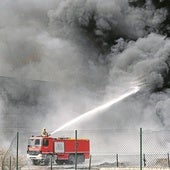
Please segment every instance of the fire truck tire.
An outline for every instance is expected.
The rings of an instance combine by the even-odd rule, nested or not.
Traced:
[[[85,158],[83,154],[79,154],[77,158],[77,163],[80,164],[84,162],[85,160]]]
[[[56,163],[59,165],[63,165],[65,161],[61,160],[56,160]]]
[[[36,159],[32,160],[33,165],[39,165],[40,163],[40,161],[38,160],[34,160]]]
[[[75,156],[76,155],[72,154],[70,155],[69,156],[68,163],[71,164],[75,164]]]
[[[49,165],[50,161],[51,160],[47,159],[44,161],[44,165]]]

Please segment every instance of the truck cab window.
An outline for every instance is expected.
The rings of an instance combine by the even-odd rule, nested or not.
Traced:
[[[43,139],[43,146],[48,146],[49,142],[48,139]]]
[[[28,142],[28,146],[34,146],[34,139],[29,139]]]
[[[40,145],[40,139],[36,139],[35,142],[36,147],[38,145]]]

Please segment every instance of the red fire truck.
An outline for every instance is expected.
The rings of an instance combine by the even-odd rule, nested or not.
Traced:
[[[54,138],[50,136],[33,136],[29,138],[28,143],[27,154],[27,158],[31,159],[34,165],[38,165],[42,164],[47,165],[49,164],[51,158],[56,161],[57,164],[74,164],[77,159],[77,163],[82,163],[87,159],[90,157],[90,143],[89,139],[82,139],[62,138]]]

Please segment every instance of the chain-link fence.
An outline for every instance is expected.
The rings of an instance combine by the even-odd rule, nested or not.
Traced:
[[[155,167],[159,168],[168,167],[169,169],[170,165],[169,155],[170,149],[170,131],[154,131],[144,130],[142,134],[142,144],[143,160],[144,164],[142,164],[146,167]]]
[[[84,164],[78,165],[78,168],[86,167],[86,168],[90,167],[92,169],[102,167],[107,167],[120,168],[124,167],[129,168],[139,168],[140,166],[148,168],[170,168],[170,160],[169,156],[170,150],[170,131],[160,131],[142,130],[144,131],[129,129],[104,129],[100,128],[102,129],[80,130],[77,131],[77,138],[86,138],[90,139],[91,159],[86,160]],[[20,132],[19,154],[18,159],[20,169],[30,169],[35,165],[32,165],[31,161],[27,160],[26,156],[27,152],[27,142],[28,138],[32,135],[40,135],[40,132]],[[0,156],[1,160],[2,170],[10,169],[11,165],[12,169],[16,169],[16,157],[17,139],[16,135],[12,140],[9,148],[5,151],[5,154],[3,150],[0,151]],[[53,135],[53,137],[68,137],[75,138],[75,130],[69,130],[67,131],[60,131]],[[53,165],[53,169],[62,167],[62,168],[66,167],[67,168],[74,169],[74,165],[57,165],[54,160]],[[50,169],[50,163],[49,166],[43,167],[40,169]]]
[[[140,154],[140,134],[138,130],[134,130],[128,129],[130,130],[124,129],[99,129],[101,130],[82,131],[78,131],[78,136],[84,136],[90,139],[91,143],[91,156],[92,154],[91,161],[92,167],[139,167],[140,157],[139,152]]]
[[[144,131],[129,129],[99,129],[95,130],[78,130],[78,138],[89,138],[91,145],[91,167],[122,167],[137,168],[141,167],[152,168],[169,168],[170,166],[169,151],[170,153],[170,131],[162,131],[142,130]],[[70,137],[74,137],[74,131],[62,131],[55,134],[58,136]],[[88,167],[89,161],[86,162],[86,167]]]
[[[18,154],[19,148],[19,134],[18,131],[11,141],[6,141],[9,142],[10,142],[9,147],[3,148],[0,149],[0,161],[1,169],[4,170],[12,170],[16,169],[17,170],[21,169],[22,165],[23,166],[25,161],[23,156]]]
[[[16,150],[17,146],[16,148],[17,135],[15,135],[10,144],[9,148],[2,150],[1,151],[1,164],[2,170],[6,170],[10,169],[11,170],[15,168],[16,166],[16,152],[17,154]]]
[[[141,167],[152,168],[170,168],[170,160],[169,156],[170,150],[170,131],[166,130],[162,131],[142,130],[144,131],[129,129],[100,129],[96,130],[79,130],[78,135],[80,138],[83,137],[89,138],[91,142],[91,162],[92,166],[116,167],[126,167],[137,168]],[[64,132],[58,132],[58,135],[66,134],[71,135],[66,131]]]

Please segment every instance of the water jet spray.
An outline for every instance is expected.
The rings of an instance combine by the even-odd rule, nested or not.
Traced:
[[[56,129],[56,130],[51,133],[51,135],[52,135],[57,132],[62,130],[67,127],[75,123],[84,119],[85,117],[90,116],[97,114],[113,105],[114,104],[115,104],[121,101],[129,96],[132,96],[130,95],[134,94],[140,90],[140,87],[139,86],[135,86],[131,88],[132,89],[127,92],[123,94],[118,97],[115,98],[108,102],[93,109],[77,117],[66,123],[60,127]]]

